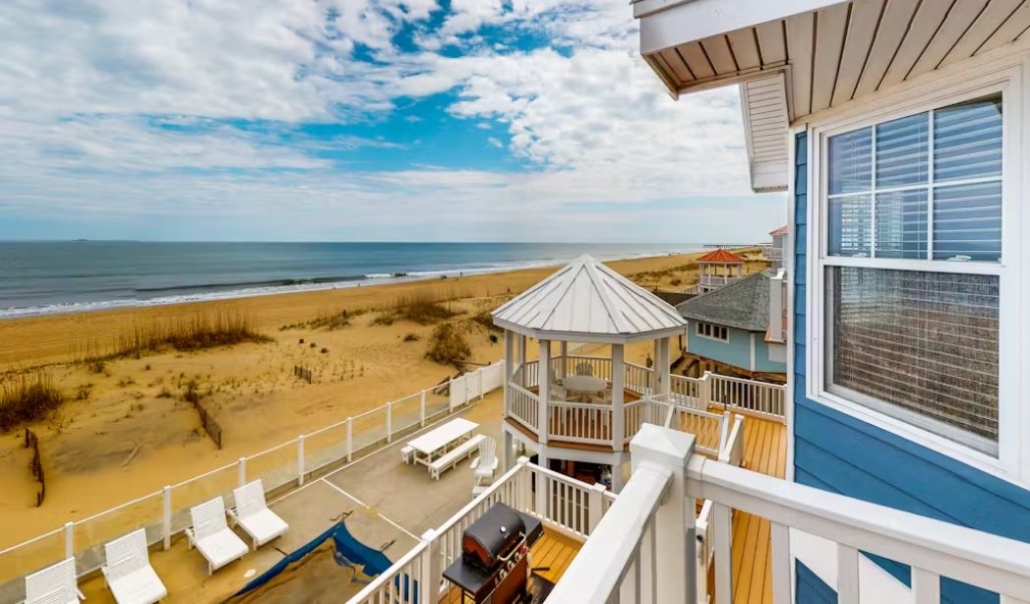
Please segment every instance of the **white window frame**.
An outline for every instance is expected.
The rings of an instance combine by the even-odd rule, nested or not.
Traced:
[[[706,339],[723,343],[729,343],[729,330],[727,327],[708,322],[697,321],[696,324],[695,332],[697,336]],[[710,328],[711,334],[706,334],[702,332],[702,326],[706,326]],[[717,330],[722,330],[726,337],[720,337],[715,334]]]
[[[1030,234],[1029,213],[1021,210],[1030,199],[1024,183],[1025,162],[1030,156],[1019,147],[1030,143],[1026,130],[1024,84],[1030,69],[1026,52],[977,69],[945,74],[905,88],[902,92],[857,105],[854,110],[837,113],[827,120],[811,123],[808,140],[808,242],[806,319],[810,342],[806,350],[806,397],[994,475],[1024,485],[1030,482],[1030,426],[1023,426],[1030,415],[1024,408],[1030,380],[1021,375],[1022,359],[1028,357],[1025,343],[1030,335],[1030,322],[1019,311],[1030,290],[1030,275],[1020,275],[1020,267],[1030,267],[1030,246],[1020,246],[1025,233]],[[999,301],[999,382],[998,458],[826,391],[827,350],[826,261],[828,254],[828,137],[992,94],[1002,92],[1003,114],[1002,221],[1002,257],[999,263],[967,262],[950,264],[944,261],[885,258],[832,258],[832,265],[917,271],[927,271],[998,275],[1001,294]]]

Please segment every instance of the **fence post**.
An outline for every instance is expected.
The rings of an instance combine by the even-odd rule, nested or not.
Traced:
[[[720,430],[717,456],[719,461],[728,461],[728,455],[729,435],[732,428],[733,416],[729,411],[724,411],[720,425]],[[725,453],[727,459],[723,459]]]
[[[422,534],[421,541],[428,546],[422,551],[421,575],[419,579],[419,602],[430,603],[436,602],[439,598],[439,588],[442,575],[440,549],[435,530],[431,529]],[[407,589],[413,589],[413,585]],[[415,601],[415,597],[410,600]]]
[[[346,421],[347,423],[347,438],[346,442],[347,448],[347,460],[349,464],[352,461],[353,457],[353,425],[352,418],[348,417]]]
[[[588,495],[588,535],[592,533],[601,520],[603,512],[603,494],[607,489],[602,483],[594,483],[590,488]]]
[[[304,486],[305,464],[305,449],[304,445],[305,437],[302,433],[300,436],[299,434],[297,443],[298,447],[297,455],[298,471],[298,486]]]
[[[486,368],[481,368],[478,372],[478,379],[479,395],[478,399],[481,401],[484,397],[483,380],[483,374]]]
[[[706,371],[701,379],[701,383],[699,389],[699,393],[701,405],[701,410],[707,411],[709,406],[711,403],[711,379],[712,375],[710,371]]]
[[[238,486],[243,487],[246,483],[246,457],[240,457],[238,463]]]
[[[530,461],[528,457],[524,456],[519,456],[516,462],[516,466],[520,468],[517,474],[516,485],[517,493],[516,497],[518,509],[530,509],[531,505],[530,501],[531,495],[531,481],[532,473],[528,466]]]
[[[420,427],[424,427],[426,422],[426,391],[424,388],[421,392],[420,401]]]
[[[70,521],[65,523],[65,557],[70,558],[74,556],[74,523]]]
[[[167,485],[163,487],[163,546],[166,551],[170,548],[171,536],[171,487]]]
[[[392,408],[393,402],[388,402],[386,406],[386,430],[387,442],[388,444],[392,442]]]

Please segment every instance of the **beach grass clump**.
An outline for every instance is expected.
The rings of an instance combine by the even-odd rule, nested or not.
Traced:
[[[409,321],[422,325],[432,325],[459,315],[442,301],[426,293],[418,293],[412,295],[402,296],[393,305],[392,312],[396,319]]]
[[[5,383],[0,391],[0,431],[6,432],[23,424],[45,419],[53,414],[64,401],[64,395],[54,383],[50,375],[40,371],[33,376],[23,376],[14,383]]]
[[[200,313],[188,318],[138,324],[121,335],[115,347],[114,357],[124,357],[129,356],[138,358],[145,353],[156,352],[169,348],[182,352],[195,351],[250,342],[259,343],[270,342],[272,339],[254,330],[245,314],[231,313],[205,314]]]
[[[502,329],[495,325],[492,316],[491,311],[485,310],[473,316],[471,320],[487,329],[489,331],[503,331]]]
[[[437,363],[451,365],[461,368],[471,355],[471,348],[465,336],[450,323],[444,323],[435,328],[429,340],[429,345],[426,355],[429,359]]]
[[[346,309],[336,312],[326,312],[314,319],[307,321],[284,325],[280,327],[280,331],[284,331],[294,329],[325,329],[330,331],[343,328],[351,325],[353,320],[358,317],[367,313],[367,309],[360,308],[358,309]]]

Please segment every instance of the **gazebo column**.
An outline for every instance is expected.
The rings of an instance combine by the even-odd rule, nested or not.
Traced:
[[[520,334],[518,344],[518,355],[519,367],[526,367],[526,336]],[[528,389],[529,385],[526,382],[526,370],[522,369],[522,383],[518,385]]]
[[[513,378],[515,362],[514,361],[514,340],[513,333],[506,329],[504,332],[504,353],[503,368],[504,382],[503,386],[504,402],[504,417],[510,416],[510,402],[511,400],[510,385]],[[503,455],[504,471],[507,472],[513,467],[513,439],[511,434],[506,428],[503,432]]]
[[[624,406],[625,390],[624,377],[625,373],[624,360],[624,344],[612,344],[612,445],[614,451],[624,451],[625,429],[625,421]]]
[[[550,340],[546,340],[540,339],[539,346],[538,379],[539,383],[538,392],[539,401],[538,414],[538,442],[545,444],[548,442],[548,421],[549,417],[548,412],[549,393],[551,380],[550,376],[551,344]]]
[[[562,378],[566,377],[567,373],[568,342],[563,339],[560,343],[560,361],[558,369],[557,377]]]

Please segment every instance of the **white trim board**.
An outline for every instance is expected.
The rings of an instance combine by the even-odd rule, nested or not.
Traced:
[[[1024,89],[1030,69],[1030,54],[1010,53],[1002,59],[983,64],[974,76],[966,68],[942,70],[934,80],[936,86],[897,86],[904,91],[877,97],[881,102],[867,102],[848,111],[834,111],[833,118],[810,123],[808,167],[808,227],[806,324],[809,337],[806,396],[810,399],[957,460],[979,470],[1026,488],[1030,479],[1030,426],[1025,425],[1024,395],[1030,392],[1030,378],[1019,371],[1030,352],[1019,331],[1030,335],[1024,301],[1030,286],[1025,267],[1030,260],[1030,246],[1021,247],[1030,214],[1021,209],[1030,199],[1022,180],[1029,154],[1023,150],[1028,143]],[[851,265],[859,262],[849,258],[827,258],[825,174],[827,136],[931,109],[1000,90],[1004,96],[1003,236],[1002,262],[988,266],[966,263],[955,267],[935,263],[934,269],[996,274],[1005,293],[1000,299],[999,370],[999,456],[995,458],[864,406],[857,405],[825,391],[824,352],[827,340],[824,265]],[[896,262],[871,260],[860,263],[904,270],[928,270],[929,261]]]

